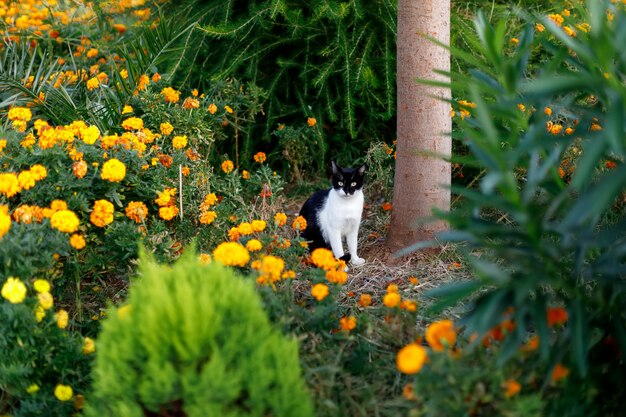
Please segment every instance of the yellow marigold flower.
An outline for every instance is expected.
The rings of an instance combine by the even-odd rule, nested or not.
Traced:
[[[586,33],[589,33],[590,29],[591,31],[591,27],[587,22],[576,25],[576,28]]]
[[[126,130],[128,131],[133,130],[141,130],[145,127],[144,126],[143,120],[137,117],[131,117],[127,119],[125,119],[122,123],[122,127]]]
[[[456,340],[456,333],[452,320],[442,320],[430,324],[426,331],[425,338],[431,348],[436,351],[443,351],[446,347],[449,348],[455,344]]]
[[[155,202],[160,206],[166,206],[174,204],[175,202],[174,196],[176,195],[178,189],[169,187],[160,193],[159,192],[157,199],[155,199]]]
[[[250,177],[250,175],[248,171],[244,170],[242,172],[242,177],[244,180],[248,180]]]
[[[19,187],[23,190],[27,190],[33,187],[34,187],[36,181],[30,171],[22,171],[18,176],[18,181]]]
[[[124,163],[115,158],[113,158],[108,160],[103,164],[101,174],[101,178],[108,181],[113,182],[118,182],[122,181],[125,177],[126,173],[126,167]]]
[[[13,173],[0,173],[0,194],[2,194],[9,198],[13,196],[21,191],[19,184],[18,177]]]
[[[201,224],[208,225],[212,223],[217,217],[217,213],[214,211],[204,211],[200,216],[199,220]]]
[[[56,318],[57,326],[62,329],[64,329],[68,326],[69,316],[67,311],[63,309],[59,309],[56,314]]]
[[[266,159],[266,154],[263,152],[259,152],[254,155],[254,161],[259,163],[263,163]]]
[[[122,69],[119,73],[121,78],[123,79],[127,79],[128,77],[128,71],[126,69]]]
[[[292,224],[292,228],[297,231],[302,231],[306,229],[307,225],[306,219],[302,216],[297,216],[294,220]]]
[[[133,113],[134,110],[132,106],[128,105],[124,105],[124,106],[121,113],[122,115],[124,114]]]
[[[323,248],[316,248],[311,254],[311,262],[317,267],[326,270],[330,270],[334,268],[337,263],[337,261],[333,254],[329,249]]]
[[[181,149],[187,146],[188,140],[187,142],[187,137],[188,136],[185,135],[181,136],[175,136],[172,140],[172,146],[176,149]]]
[[[169,122],[165,122],[160,124],[160,128],[161,134],[165,135],[169,135],[174,129],[173,124],[172,126]]]
[[[211,263],[212,261],[211,255],[205,253],[201,253],[199,256],[199,262],[204,265],[207,265]]]
[[[208,112],[211,114],[215,114],[218,108],[217,107],[214,103],[211,103],[208,107]]]
[[[73,211],[69,210],[59,210],[54,213],[50,219],[50,223],[51,227],[65,233],[74,233],[78,228],[79,224],[79,220],[77,216]]]
[[[416,374],[421,370],[428,357],[425,349],[417,344],[413,343],[404,347],[397,353],[396,362],[397,369],[401,372],[407,374]]]
[[[86,128],[79,130],[78,136],[87,144],[94,144],[98,138],[99,138],[101,133],[98,127],[94,125],[93,125]]]
[[[98,227],[104,227],[108,225],[113,222],[113,218],[114,208],[113,204],[106,200],[103,199],[95,201],[93,210],[90,215],[90,219],[91,223]]]
[[[222,242],[213,252],[213,258],[224,265],[231,266],[238,266],[242,267],[247,264],[250,259],[250,255],[248,251],[244,246],[237,242]]]
[[[73,391],[71,387],[67,385],[57,384],[55,388],[54,393],[55,397],[60,401],[68,401],[72,399],[73,397]]]
[[[170,206],[160,207],[159,210],[159,217],[167,221],[171,220],[177,215],[179,211],[178,207],[171,205]]]
[[[13,121],[12,124],[13,129],[17,131],[18,132],[25,132],[27,127],[26,122],[19,120],[15,120],[17,121]]]
[[[1,292],[2,297],[6,299],[13,304],[18,304],[23,302],[25,298],[27,293],[27,289],[25,285],[22,281],[17,278],[13,277],[9,277],[5,282],[2,287]]]
[[[30,169],[30,171],[36,181],[39,181],[47,177],[47,172],[46,168],[42,165],[38,164],[34,164]]]
[[[577,34],[576,33],[571,27],[567,26],[563,26],[563,29],[568,36],[572,37],[576,37]]]
[[[340,319],[340,325],[341,329],[348,332],[355,329],[357,324],[357,320],[354,316],[350,316],[346,317],[345,316]]]
[[[40,389],[40,387],[36,384],[31,384],[28,388],[27,386],[26,392],[30,394],[33,394],[39,391]]]
[[[183,107],[186,109],[195,109],[199,108],[199,101],[196,99],[191,97],[187,97],[183,102]]]
[[[409,300],[403,300],[400,304],[400,309],[403,309],[410,312],[415,312],[417,309],[417,304],[415,301]]]
[[[72,166],[72,170],[76,178],[83,178],[86,174],[88,170],[88,166],[86,162],[84,160],[80,160],[75,162],[74,162]]]
[[[209,208],[216,204],[218,202],[218,198],[215,193],[209,193],[211,194],[207,194],[204,199],[203,204],[206,208]]]
[[[538,22],[535,26],[535,29],[539,32],[543,32],[545,30],[545,26],[543,24],[539,23]]]
[[[36,279],[33,284],[33,286],[36,292],[39,293],[49,292],[51,288],[50,284],[47,280],[41,279]]]
[[[383,300],[383,304],[390,308],[398,307],[401,301],[401,297],[398,293],[394,292],[391,292],[384,295]]]
[[[361,294],[358,304],[362,307],[366,307],[371,306],[372,302],[372,296],[369,294]]]
[[[52,295],[48,292],[42,292],[37,294],[37,295],[39,306],[45,310],[52,308],[54,303]]]
[[[280,213],[276,213],[274,217],[274,223],[278,226],[280,227],[285,225],[287,221],[287,217],[285,213],[279,212]]]
[[[234,167],[234,165],[232,161],[230,160],[226,160],[221,164],[221,168],[223,172],[227,174],[233,171]]]
[[[74,234],[70,236],[70,245],[77,250],[79,250],[83,249],[86,245],[86,241],[83,235],[79,234]]]
[[[559,14],[549,14],[548,17],[551,20],[559,26],[561,26],[564,21],[564,18]]]
[[[100,83],[99,79],[96,77],[92,77],[87,81],[86,85],[89,90],[92,91],[97,88],[99,87]]]
[[[199,93],[197,89],[193,89],[191,93],[193,97],[197,97]]]
[[[226,105],[225,104],[224,108],[226,112],[230,114],[231,113],[233,113],[233,109],[230,106]]]
[[[83,346],[81,352],[84,354],[89,354],[94,353],[96,348],[95,343],[93,339],[89,337],[85,337],[84,340]]]
[[[125,209],[125,213],[127,217],[137,223],[142,223],[146,218],[148,213],[148,209],[146,205],[142,202],[135,201],[131,201]]]
[[[521,384],[515,380],[513,379],[507,379],[503,384],[504,394],[506,398],[510,398],[514,396],[520,392],[521,390]]]
[[[312,296],[318,301],[322,300],[329,295],[329,289],[327,285],[320,283],[316,284],[312,287],[311,292]]]
[[[519,43],[519,39],[515,37],[513,37],[510,39],[510,43],[514,45],[518,45]]]
[[[94,48],[92,48],[87,51],[87,57],[89,58],[93,58],[97,56],[99,52],[98,49]]]
[[[32,113],[30,109],[25,107],[14,107],[9,110],[7,115],[8,119],[12,121],[21,121],[26,122],[30,121],[32,117]]]
[[[11,225],[11,217],[6,213],[4,213],[1,209],[0,211],[0,239],[1,239],[7,234],[10,229]]]
[[[7,140],[5,139],[0,139],[0,152],[1,152],[5,149],[7,144]]]
[[[46,311],[44,308],[39,305],[35,308],[34,312],[35,318],[38,323],[41,322],[46,315]]]
[[[266,222],[263,220],[253,220],[251,223],[252,229],[253,227],[254,232],[262,232],[266,227]]]
[[[251,224],[247,222],[242,222],[238,227],[239,233],[242,235],[246,236],[251,234],[254,232],[253,228]]]
[[[180,97],[180,93],[174,89],[170,87],[166,87],[161,91],[161,95],[163,95],[166,102],[169,103],[176,103],[179,101]]]
[[[310,118],[307,118],[307,125],[311,127],[314,127],[316,124],[316,119],[312,117],[308,117]]]
[[[277,281],[281,279],[285,264],[283,259],[271,255],[263,257],[261,261],[261,265],[259,271],[261,274],[261,281],[264,283],[268,282],[272,283]]]

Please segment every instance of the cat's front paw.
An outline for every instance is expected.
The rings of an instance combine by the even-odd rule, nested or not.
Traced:
[[[351,264],[355,265],[356,266],[362,265],[366,262],[365,259],[354,256],[351,260]]]

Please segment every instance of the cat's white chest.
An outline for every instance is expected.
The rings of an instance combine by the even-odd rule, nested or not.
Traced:
[[[343,238],[358,229],[361,219],[363,207],[364,199],[362,191],[358,191],[348,199],[341,196],[333,190],[331,190],[325,205],[319,213],[319,220],[320,228],[325,239],[327,239],[331,231],[338,231]]]

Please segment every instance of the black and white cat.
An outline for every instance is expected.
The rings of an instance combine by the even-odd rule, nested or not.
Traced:
[[[332,188],[315,192],[304,204],[299,213],[307,220],[307,226],[302,234],[303,238],[310,242],[308,247],[311,251],[319,247],[331,249],[335,257],[359,265],[366,263],[364,259],[359,257],[357,251],[358,234],[361,220],[364,202],[364,197],[362,189],[364,183],[365,163],[357,168],[342,168],[331,160],[332,176]],[[344,254],[343,243],[345,238],[348,249],[348,254]]]

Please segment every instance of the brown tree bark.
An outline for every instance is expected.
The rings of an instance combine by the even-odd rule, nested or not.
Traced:
[[[417,84],[417,79],[434,79],[439,77],[433,70],[449,71],[450,65],[450,55],[448,50],[437,45],[423,36],[429,36],[449,45],[450,39],[450,0],[398,0],[397,63],[397,140],[392,217],[388,245],[394,251],[419,241],[432,239],[436,233],[447,228],[447,224],[440,220],[425,222],[431,215],[434,208],[447,211],[450,207],[450,192],[451,170],[450,163],[444,160],[451,152],[451,121],[449,104],[441,99],[450,97],[450,89]]]

